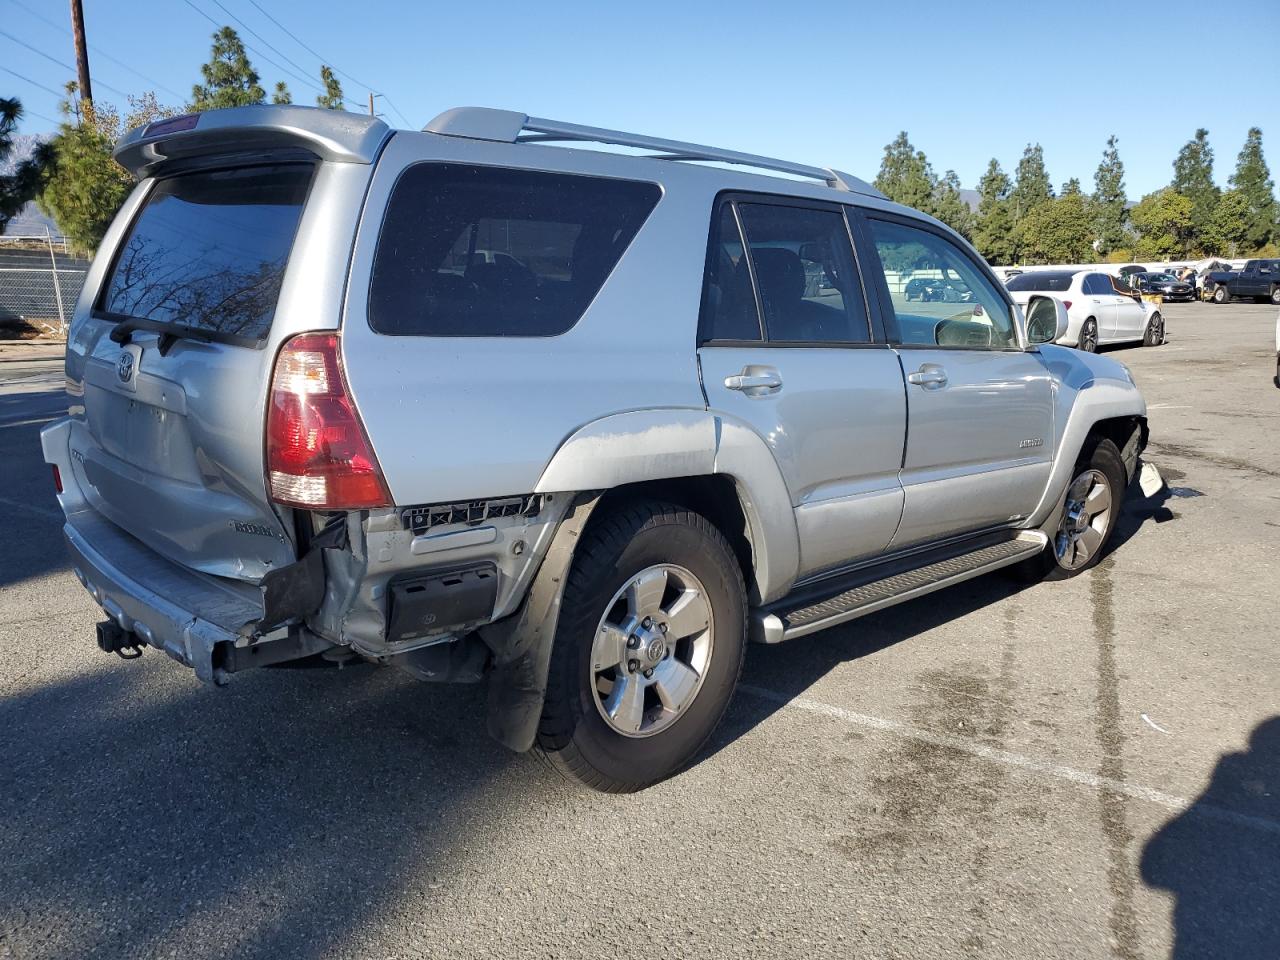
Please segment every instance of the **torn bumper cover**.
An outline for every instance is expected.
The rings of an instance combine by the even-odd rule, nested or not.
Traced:
[[[87,507],[70,514],[64,527],[74,573],[113,622],[126,632],[191,668],[202,682],[222,684],[245,657],[236,658],[232,652],[249,645],[267,624],[266,615],[287,619],[293,616],[272,590],[194,572],[167,560]],[[300,576],[321,566],[315,562],[291,565],[300,569],[288,577],[290,599],[302,603],[319,602],[323,586],[322,568],[318,586],[299,584]],[[321,640],[313,644],[298,644],[293,656],[302,656],[327,646]]]

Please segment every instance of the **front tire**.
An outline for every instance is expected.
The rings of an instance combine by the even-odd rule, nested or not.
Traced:
[[[1098,334],[1097,321],[1091,317],[1087,319],[1082,327],[1077,348],[1085,352],[1096,353],[1098,348]]]
[[[740,567],[724,536],[705,517],[672,504],[648,501],[627,505],[592,522],[576,552],[565,589],[552,650],[547,692],[536,747],[552,768],[563,776],[604,792],[633,792],[666,778],[685,766],[708,739],[726,710],[741,671],[746,646],[746,596]]]
[[[1053,538],[1041,554],[1011,568],[1016,577],[1027,582],[1065,580],[1082,574],[1100,561],[1114,532],[1124,497],[1126,474],[1119,450],[1110,439],[1096,439],[1087,444],[1074,468]]]
[[[1164,342],[1164,323],[1162,315],[1156,311],[1149,320],[1144,334],[1143,345],[1147,347],[1161,346]]]

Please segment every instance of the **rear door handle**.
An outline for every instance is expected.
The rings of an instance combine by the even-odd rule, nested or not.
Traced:
[[[724,386],[728,389],[742,392],[749,396],[761,396],[778,391],[782,385],[780,373],[774,368],[751,365],[743,368],[742,373],[725,377]]]
[[[922,365],[920,369],[907,375],[907,379],[909,383],[921,386],[927,389],[938,389],[947,384],[948,378],[945,369],[939,365],[926,363]]]

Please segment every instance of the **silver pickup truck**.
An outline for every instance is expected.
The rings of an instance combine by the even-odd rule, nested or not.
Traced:
[[[370,660],[430,681],[488,682],[490,732],[513,750],[537,749],[562,773],[601,790],[635,790],[678,771],[705,742],[729,704],[748,642],[782,643],[1005,566],[1035,578],[1078,575],[1102,556],[1147,437],[1144,401],[1123,364],[1058,346],[1067,312],[1053,296],[1033,296],[1022,313],[974,250],[950,229],[837,170],[483,108],[449,110],[420,132],[394,131],[375,118],[292,106],[261,106],[172,118],[129,133],[115,155],[140,181],[105,238],[76,307],[66,358],[69,415],[43,429],[75,572],[106,613],[96,640],[103,650],[133,656],[153,646],[218,686],[245,669],[303,660]],[[908,299],[911,278],[948,277],[948,298]]]

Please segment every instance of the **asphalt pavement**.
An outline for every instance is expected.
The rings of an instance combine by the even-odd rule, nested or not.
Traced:
[[[1168,344],[1115,350],[1149,398],[1153,460],[1172,486],[1150,500],[1132,491],[1113,550],[1098,568],[1070,582],[1023,587],[997,574],[803,640],[749,650],[742,689],[708,749],[686,773],[633,797],[583,793],[484,736],[482,687],[431,686],[376,667],[253,671],[214,691],[155,651],[131,663],[97,652],[92,639],[99,611],[68,569],[37,429],[62,406],[60,365],[46,361],[0,363],[0,799],[0,957],[494,957],[1259,958],[1280,956],[1280,586],[1280,391],[1273,386],[1275,307],[1166,305]]]

